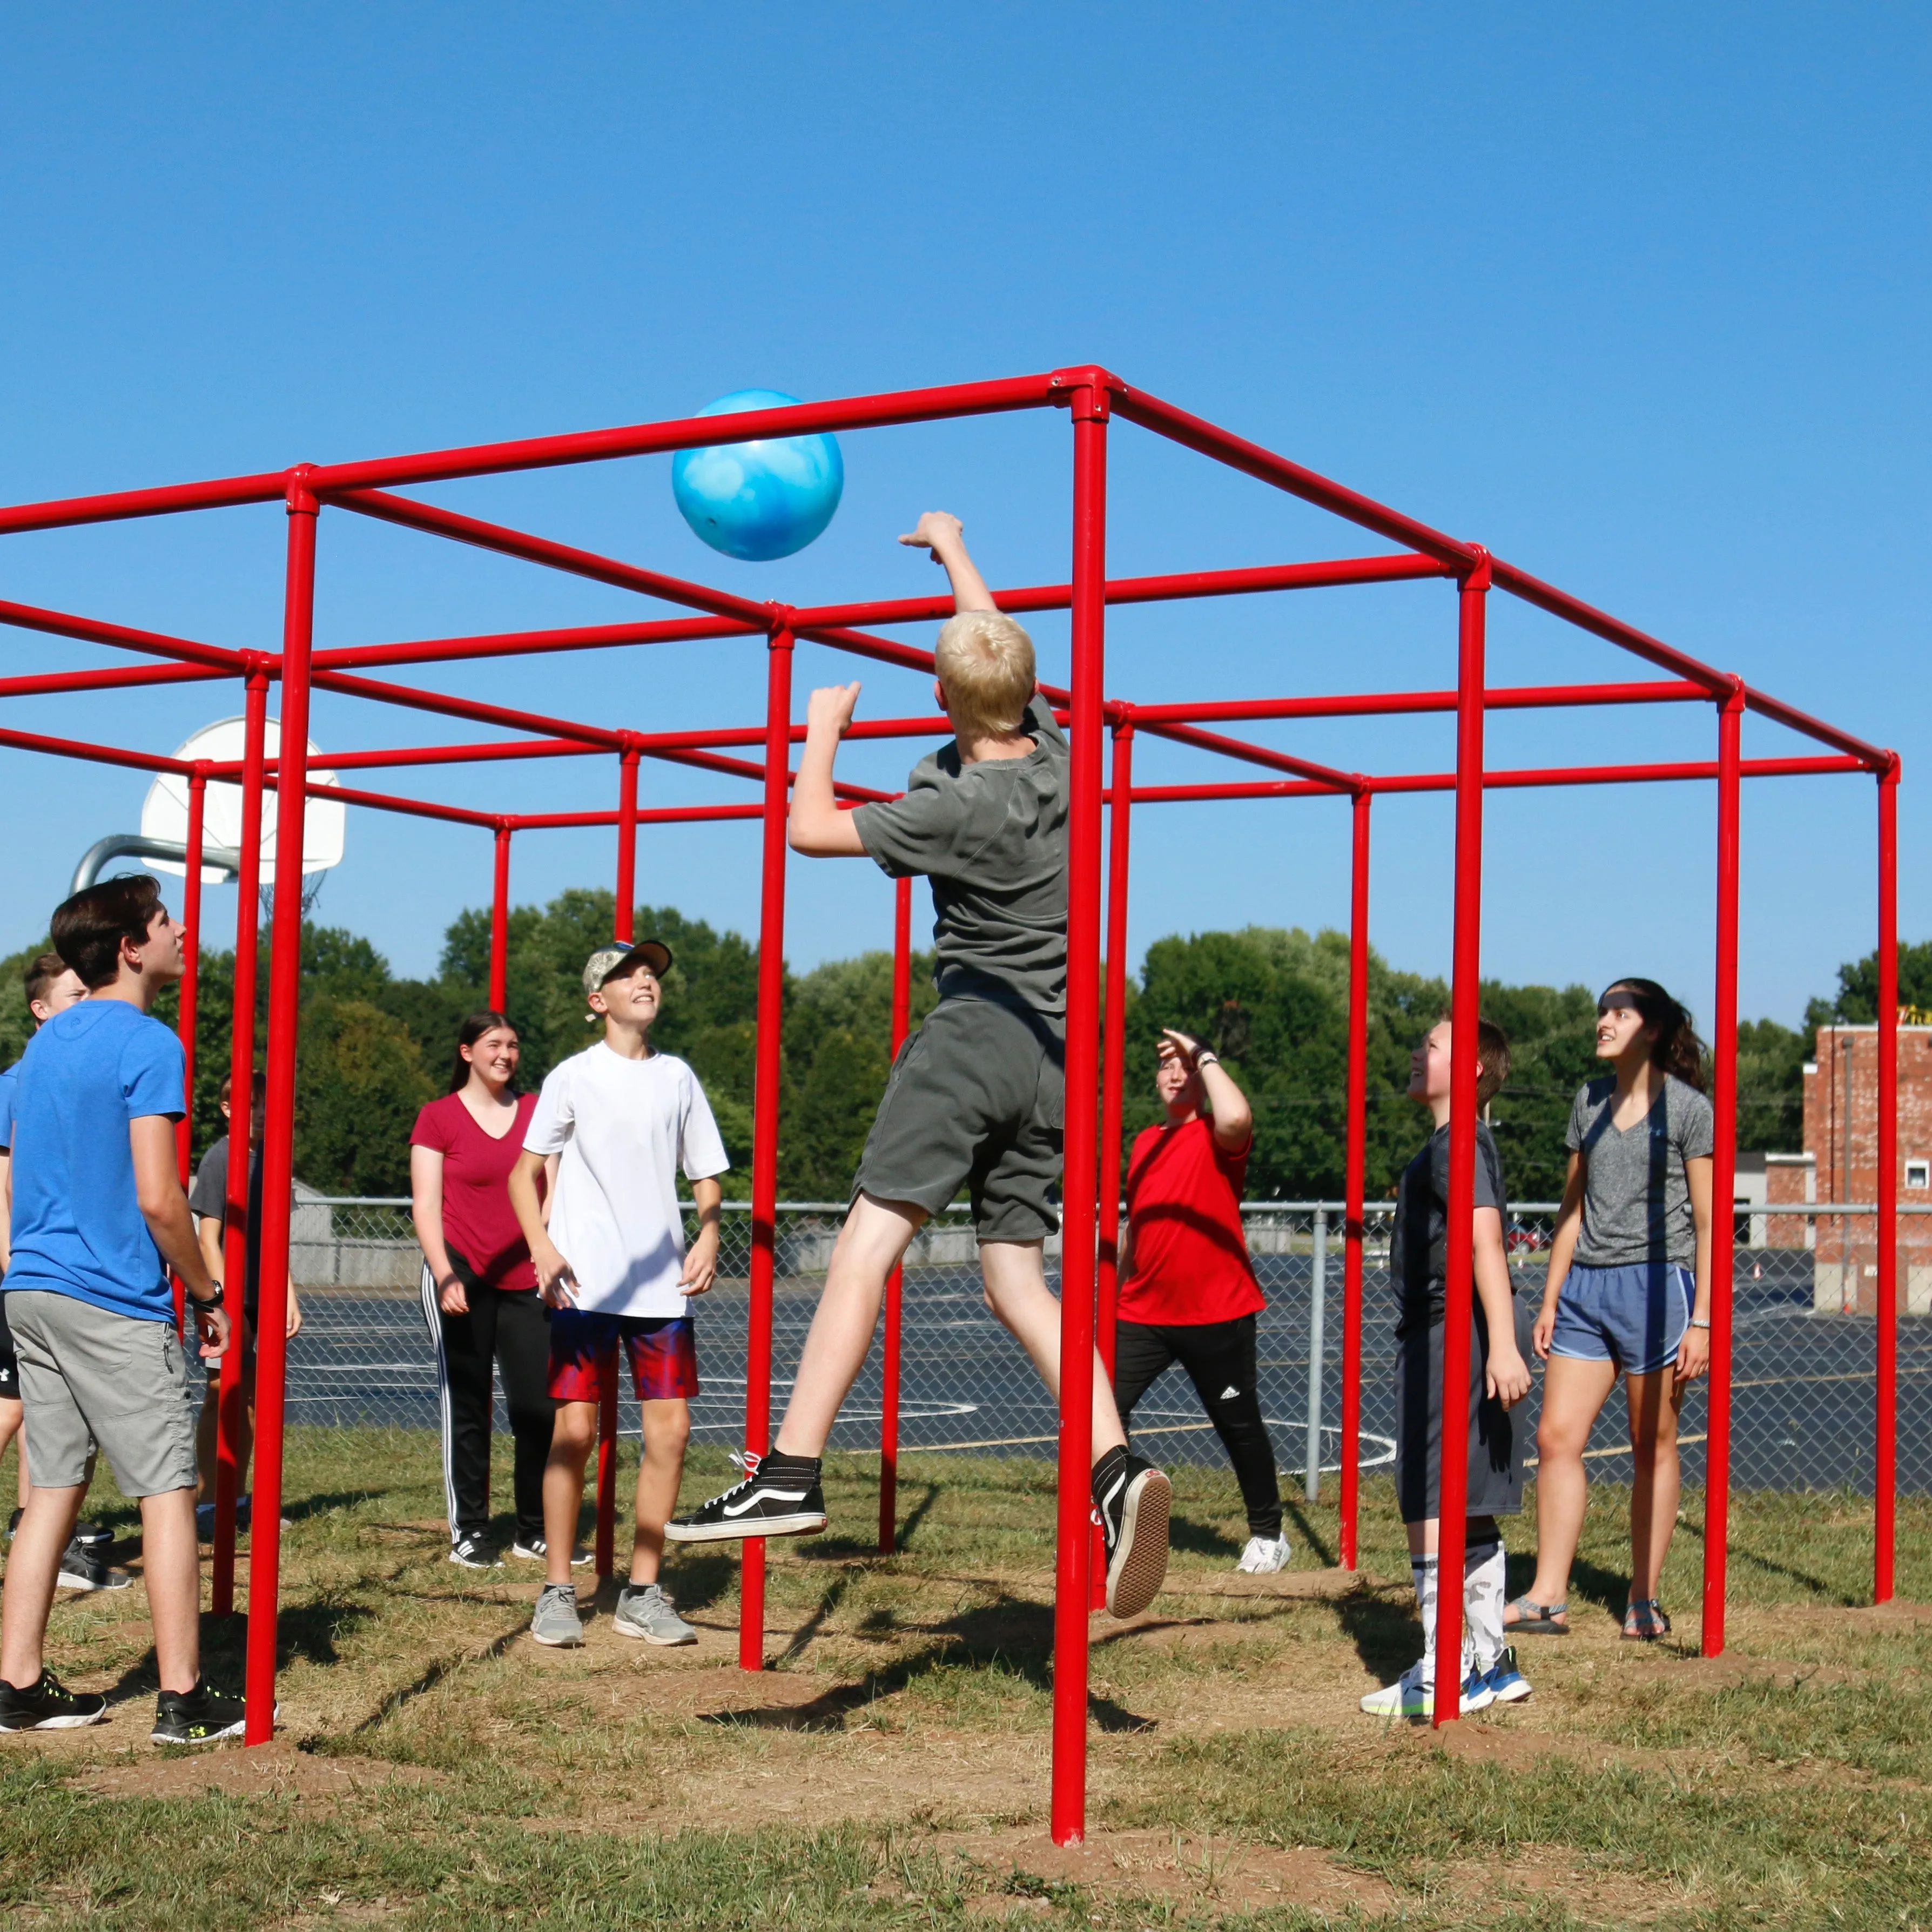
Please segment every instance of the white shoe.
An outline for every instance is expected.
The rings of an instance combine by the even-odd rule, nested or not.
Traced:
[[[1359,1706],[1365,1714],[1384,1718],[1432,1718],[1434,1712],[1434,1687],[1426,1680],[1426,1660],[1419,1660],[1394,1683],[1364,1696]],[[1496,1701],[1496,1693],[1486,1675],[1472,1670],[1464,1684],[1459,1706],[1459,1714],[1466,1715],[1482,1710]]]
[[[1250,1538],[1237,1566],[1238,1571],[1247,1574],[1274,1574],[1286,1569],[1292,1555],[1292,1546],[1285,1536],[1270,1538],[1255,1536]]]

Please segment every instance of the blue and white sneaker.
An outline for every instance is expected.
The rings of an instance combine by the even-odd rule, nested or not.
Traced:
[[[1506,1647],[1484,1679],[1491,1694],[1490,1701],[1499,1704],[1513,1703],[1528,1699],[1532,1694],[1532,1687],[1520,1672],[1514,1647]]]
[[[1363,1696],[1359,1706],[1365,1714],[1384,1718],[1426,1718],[1434,1715],[1434,1691],[1426,1676],[1426,1660],[1419,1660],[1394,1683]],[[1496,1698],[1487,1675],[1472,1670],[1463,1684],[1458,1713],[1466,1716],[1487,1708]]]

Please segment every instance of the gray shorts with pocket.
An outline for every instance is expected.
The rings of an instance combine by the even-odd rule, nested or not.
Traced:
[[[866,1144],[853,1189],[884,1201],[908,1202],[936,1214],[968,1187],[979,1240],[1019,1242],[1042,1240],[1058,1230],[1060,1216],[1054,1196],[1064,1168],[1064,1044],[1044,1019],[988,1000],[957,997],[943,1000],[901,1048]]]
[[[10,1292],[7,1310],[19,1364],[28,1462],[36,1487],[74,1487],[86,1480],[87,1456],[94,1442],[106,1452],[121,1492],[130,1500],[196,1486],[194,1414],[188,1406],[190,1376],[181,1342],[171,1322],[142,1319],[106,1311],[72,1296],[46,1290]]]

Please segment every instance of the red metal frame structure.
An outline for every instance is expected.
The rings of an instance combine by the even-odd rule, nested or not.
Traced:
[[[1714,780],[1718,789],[1714,1178],[1720,1204],[1729,1200],[1734,1138],[1738,789],[1744,777],[1865,772],[1878,780],[1880,1042],[1875,1597],[1892,1590],[1897,1319],[1895,1105],[1896,754],[1796,710],[1493,556],[1132,387],[1102,368],[748,412],[732,422],[738,436],[853,430],[987,414],[1065,407],[1072,424],[1072,569],[1069,582],[995,592],[1012,612],[1071,613],[1072,686],[1045,688],[1072,728],[1063,1306],[1052,1832],[1060,1843],[1084,1834],[1088,1605],[1090,1379],[1095,1341],[1111,1352],[1119,1170],[1128,832],[1132,804],[1277,796],[1345,798],[1352,819],[1340,1550],[1356,1562],[1370,807],[1376,794],[1453,790],[1456,800],[1451,1197],[1468,1200],[1473,1172],[1483,802],[1484,791],[1565,784]],[[334,771],[614,754],[620,794],[616,812],[496,814],[337,785],[328,795],[372,809],[423,816],[488,830],[494,844],[491,997],[505,994],[511,841],[518,830],[611,824],[618,830],[618,934],[628,932],[638,826],[729,818],[758,818],[763,849],[746,1446],[768,1447],[789,747],[802,736],[793,721],[792,661],[798,640],[929,673],[930,654],[862,628],[950,615],[934,597],[806,608],[762,603],[391,494],[441,481],[658,454],[714,442],[716,419],[692,418],[0,508],[0,536],[269,502],[287,511],[286,596],[279,652],[242,651],[1,601],[0,622],[163,661],[139,667],[0,678],[0,697],[242,678],[248,697],[245,757],[236,766],[180,762],[121,748],[0,729],[0,746],[210,779],[240,780],[244,796],[232,1064],[238,1098],[249,1090],[262,796],[280,793],[278,876],[299,869],[311,691],[323,690],[530,735],[330,757]],[[1458,678],[1454,690],[1138,706],[1105,696],[1105,626],[1112,605],[1442,579],[1456,588]],[[342,509],[650,596],[694,614],[640,622],[314,650],[316,536],[321,512]],[[1111,425],[1126,421],[1400,546],[1396,554],[1138,578],[1109,578],[1106,534]],[[686,640],[762,638],[768,646],[765,717],[761,726],[648,734],[548,717],[368,677],[376,669]],[[272,1734],[285,1368],[283,1330],[287,1268],[302,912],[298,894],[278,894],[270,934],[255,1527],[248,1594],[248,1740]],[[1492,771],[1485,768],[1483,719],[1497,709],[1708,702],[1718,716],[1715,761]],[[1232,722],[1454,712],[1456,766],[1450,772],[1370,776],[1318,764],[1203,728]],[[1498,689],[1488,686],[1484,659],[1489,597],[1504,592],[1644,660],[1664,677],[1626,683]],[[1730,1385],[1730,1243],[1714,1243],[1703,1648],[1724,1646]],[[639,810],[637,770],[644,758],[758,782],[760,802]],[[1136,787],[1132,745],[1149,736],[1222,754],[1270,775],[1264,781]],[[1449,1404],[1443,1442],[1442,1562],[1460,1573],[1465,1420]],[[1469,1324],[1469,1216],[1452,1216],[1445,1372],[1460,1373]],[[887,1305],[888,1393],[882,1437],[881,1548],[895,1531],[892,1485],[896,1464],[898,1296]],[[1822,744],[1828,755],[1744,760],[1739,732],[1747,710]],[[746,1546],[740,1660],[748,1670],[764,1664],[764,1545]],[[215,1608],[231,1607],[235,1464],[226,1448],[218,1488]],[[896,904],[895,1046],[906,1026],[910,904],[903,886]],[[238,1267],[246,1190],[247,1109],[237,1106],[230,1265]],[[943,734],[944,721],[917,717],[862,722],[853,735],[878,738]],[[608,1416],[599,1460],[600,1569],[608,1570],[612,1472]],[[1460,1601],[1443,1598],[1438,1630],[1442,1681],[1455,1682]],[[268,686],[282,685],[280,756],[263,754]],[[1102,997],[1102,812],[1113,816]],[[240,1390],[224,1368],[221,1408],[228,1442]],[[1102,734],[1112,729],[1112,790],[1102,788]],[[192,982],[184,984],[184,1039],[194,1035]],[[843,784],[847,800],[890,796]]]

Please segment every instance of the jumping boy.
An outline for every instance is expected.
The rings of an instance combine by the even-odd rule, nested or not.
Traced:
[[[119,1589],[132,1584],[130,1572],[109,1564],[106,1555],[113,1540],[112,1532],[92,1522],[78,1522],[59,1567],[58,1587],[86,1591]],[[20,1434],[22,1412],[20,1401],[17,1360],[5,1319],[4,1284],[0,1282],[0,1454],[10,1441],[16,1443],[17,1506],[12,1513],[6,1531],[10,1540],[16,1531],[31,1490],[31,1478],[24,1436]],[[26,969],[22,986],[34,1029],[86,997],[87,987],[56,952],[40,954]],[[6,1212],[18,1061],[0,1074],[0,1274],[9,1264]],[[82,1494],[93,1477],[95,1456],[90,1450]]]
[[[236,1430],[237,1489],[246,1479],[252,1445],[256,1354],[255,1341],[259,1306],[258,1268],[262,1186],[261,1150],[266,1114],[266,1076],[258,1070],[253,1075],[248,1185],[242,1306],[244,1327],[235,1343],[242,1349],[240,1409]],[[223,1281],[226,1273],[225,1241],[230,1138],[226,1133],[213,1142],[202,1157],[188,1197],[205,1264],[214,1280]],[[205,1538],[213,1535],[219,1414],[220,1366],[212,1364],[196,1430],[198,1532]],[[302,1322],[292,1272],[286,1290],[286,1336],[291,1340],[298,1333]],[[236,1528],[242,1532],[249,1528],[251,1496],[242,1492],[237,1497]],[[224,1082],[219,1106],[224,1120],[232,1120],[232,1073]]]
[[[614,1623],[619,1634],[659,1646],[695,1643],[697,1631],[677,1615],[659,1580],[667,1520],[675,1508],[698,1382],[691,1299],[711,1288],[717,1264],[723,1174],[730,1163],[701,1085],[686,1062],[652,1048],[650,1037],[673,956],[660,940],[600,948],[586,964],[582,980],[589,1006],[604,1020],[604,1039],[555,1067],[544,1081],[508,1189],[550,1316],[550,1394],[559,1403],[544,1484],[546,1581],[532,1617],[532,1639],[551,1647],[578,1645],[584,1634],[570,1574],[587,1459],[596,1438],[599,1396],[618,1378],[620,1344],[628,1354],[643,1425],[629,1582],[620,1592]],[[687,1252],[676,1184],[680,1168],[691,1182],[701,1227]],[[548,1227],[536,1184],[549,1156],[559,1157]]]
[[[937,641],[935,690],[956,739],[920,763],[900,800],[840,811],[832,789],[835,756],[860,694],[858,684],[814,691],[788,824],[791,849],[813,857],[869,856],[892,878],[929,874],[935,907],[938,1004],[896,1062],[865,1149],[782,1427],[772,1450],[742,1483],[669,1526],[674,1541],[818,1533],[826,1526],[820,1461],[832,1424],[867,1355],[888,1276],[922,1225],[968,1186],[973,1205],[987,1306],[1021,1343],[1057,1402],[1060,1382],[1060,1306],[1045,1281],[1042,1243],[1059,1226],[1052,1191],[1063,1165],[1068,750],[1049,707],[1036,692],[1034,648],[1024,629],[998,610],[966,550],[957,518],[928,512],[903,543],[927,549],[949,574],[956,608]],[[1106,1535],[1107,1606],[1116,1616],[1134,1616],[1152,1600],[1166,1575],[1170,1487],[1163,1473],[1128,1450],[1112,1391],[1096,1359],[1092,1398],[1093,1497]]]
[[[210,1690],[200,1678],[200,1582],[194,1514],[195,1462],[188,1379],[166,1269],[182,1279],[207,1357],[219,1357],[227,1342],[229,1322],[197,1246],[177,1168],[175,1124],[183,1112],[184,1060],[181,1042],[149,1014],[155,996],[182,976],[183,928],[169,917],[152,878],[118,878],[74,895],[52,919],[55,948],[88,987],[90,997],[48,1022],[30,1042],[16,1078],[8,1313],[18,1354],[33,1484],[6,1570],[0,1634],[0,1730],[68,1728],[103,1721],[106,1699],[68,1690],[44,1665],[43,1643],[61,1554],[71,1538],[91,1438],[106,1451],[122,1492],[140,1504],[145,1575],[160,1684],[153,1742],[190,1745],[239,1732],[242,1701]]]
[[[1395,1682],[1362,1698],[1364,1712],[1382,1717],[1432,1717],[1435,1694],[1438,1487],[1444,1395],[1443,1348],[1446,1295],[1451,1027],[1444,1018],[1412,1053],[1408,1096],[1431,1109],[1436,1130],[1400,1180],[1390,1258],[1390,1277],[1401,1300],[1396,1328],[1397,1484],[1423,1630],[1423,1656]],[[1472,1322],[1467,1408],[1467,1490],[1460,1712],[1465,1714],[1531,1694],[1504,1640],[1504,1553],[1497,1516],[1520,1512],[1522,1449],[1509,1411],[1529,1392],[1526,1321],[1519,1321],[1503,1239],[1504,1181],[1498,1151],[1486,1124],[1476,1124]],[[1498,1027],[1478,1021],[1477,1106],[1485,1108],[1509,1076],[1509,1044]]]

